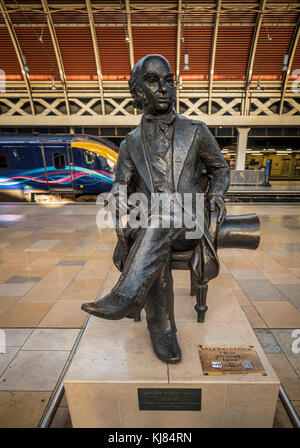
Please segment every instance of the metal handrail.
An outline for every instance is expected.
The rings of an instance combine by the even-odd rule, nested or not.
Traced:
[[[85,323],[83,328],[80,331],[77,337],[64,367],[56,384],[55,388],[53,392],[46,408],[42,416],[38,425],[38,428],[49,428],[53,420],[56,411],[63,397],[64,391],[63,381],[74,355],[77,348],[86,330],[91,317],[90,315]]]
[[[284,388],[282,385],[280,385],[279,396],[282,403],[292,423],[295,428],[300,428],[300,419],[296,411],[288,397]]]

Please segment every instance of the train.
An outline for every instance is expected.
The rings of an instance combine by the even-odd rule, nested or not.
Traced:
[[[66,198],[71,198],[75,199],[110,191],[114,180],[114,171],[118,156],[118,148],[109,140],[95,136],[79,134],[54,134],[52,135],[34,135],[0,136],[0,199],[16,201],[40,201],[51,198],[59,199]]]

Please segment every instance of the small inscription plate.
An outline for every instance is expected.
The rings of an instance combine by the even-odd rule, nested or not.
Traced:
[[[195,388],[139,388],[138,390],[139,410],[186,411],[201,411],[201,389]]]
[[[204,375],[211,375],[230,374],[234,375],[238,374],[249,375],[266,375],[264,368],[253,346],[217,346],[199,345],[199,353]]]

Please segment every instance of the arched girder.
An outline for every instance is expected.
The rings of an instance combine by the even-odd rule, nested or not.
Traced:
[[[95,59],[97,72],[98,80],[100,95],[101,100],[102,114],[105,115],[105,106],[104,99],[103,82],[102,75],[101,62],[98,43],[95,28],[93,13],[92,9],[91,0],[86,0],[86,5],[88,13],[90,30],[92,39],[94,55]]]
[[[25,84],[29,99],[32,115],[35,115],[35,111],[30,81],[28,73],[25,68],[24,56],[16,34],[11,20],[8,13],[5,5],[4,0],[0,0],[0,8],[7,28],[14,47],[15,49]]]
[[[49,8],[47,0],[41,0],[41,1],[46,18],[51,37],[52,42],[54,49],[59,70],[61,81],[63,88],[65,100],[67,115],[70,115],[70,109],[68,96],[68,92],[65,73],[64,69],[63,62],[58,41],[55,30],[54,25],[51,14]]]

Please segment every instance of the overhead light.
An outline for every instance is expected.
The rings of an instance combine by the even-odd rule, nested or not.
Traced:
[[[23,56],[24,67],[24,71],[27,72],[31,71],[30,70],[29,67],[27,63],[27,60],[25,54]]]
[[[284,72],[286,72],[288,70],[288,66],[289,56],[288,54],[285,54],[283,60],[283,65],[281,70]]]
[[[38,39],[39,42],[42,43],[43,43],[43,39],[42,34]]]
[[[130,41],[129,37],[127,35],[125,38],[126,43],[129,43]]]
[[[257,82],[256,90],[261,90],[262,89],[261,85],[261,81],[259,76]]]
[[[184,56],[184,66],[183,70],[186,71],[190,70],[189,63],[189,55],[186,53]]]
[[[51,82],[52,84],[51,90],[52,88],[52,90],[56,90],[55,80],[53,76]]]

